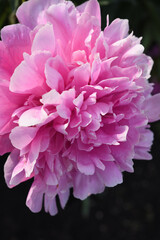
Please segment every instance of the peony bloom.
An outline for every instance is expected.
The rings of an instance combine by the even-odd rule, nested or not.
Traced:
[[[106,28],[101,32],[101,20],[99,4],[96,0],[91,0],[77,7],[72,2],[63,0],[29,0],[21,5],[16,13],[20,23],[5,27],[1,30],[0,55],[0,154],[11,152],[4,166],[5,179],[8,186],[13,187],[22,182],[32,178],[33,182],[26,201],[27,206],[34,212],[40,212],[44,196],[44,210],[52,215],[57,214],[56,199],[57,194],[63,209],[68,199],[70,188],[73,188],[73,194],[76,198],[85,199],[90,195],[103,192],[105,187],[112,187],[122,182],[122,175],[124,171],[133,172],[133,159],[151,159],[149,152],[153,139],[153,135],[149,128],[149,123],[160,119],[160,94],[151,96],[152,86],[148,81],[153,62],[151,58],[143,54],[144,48],[140,43],[141,39],[135,37],[129,30],[128,20],[115,19],[109,26],[108,18]]]

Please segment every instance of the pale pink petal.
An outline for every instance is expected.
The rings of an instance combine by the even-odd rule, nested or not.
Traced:
[[[73,84],[74,84],[77,91],[78,91],[79,88],[80,90],[80,86],[81,87],[88,84],[89,83],[90,75],[90,67],[88,63],[84,64],[82,66],[78,67],[74,73],[73,78]]]
[[[49,59],[49,61],[47,61],[45,68],[45,70],[46,82],[49,87],[54,90],[59,91],[61,92],[64,88],[64,80],[61,74],[55,69],[54,70],[54,65],[52,68],[52,65],[53,59]]]
[[[55,197],[48,197],[45,193],[44,202],[45,211],[50,213],[51,217],[52,216],[56,215],[58,211],[56,203],[56,201]]]
[[[9,134],[4,134],[6,135],[0,136],[0,154],[1,156],[6,153],[11,152],[13,149],[13,147],[9,139]]]
[[[33,183],[30,189],[27,197],[26,204],[31,210],[33,212],[39,212],[41,210],[42,206],[43,196],[45,187],[41,179],[40,178],[36,178]]]
[[[45,19],[43,19],[43,14],[46,9],[52,4],[56,4],[60,2],[65,2],[62,0],[29,0],[31,1],[24,2],[18,9],[16,14],[19,21],[21,23],[31,28],[32,30],[37,24],[41,24],[45,23]]]
[[[43,88],[43,81],[44,81],[42,77],[33,67],[29,66],[27,62],[26,61],[22,61],[21,63],[16,69],[13,74],[11,78],[10,86],[10,90],[13,92],[26,94],[27,93],[35,93],[40,94],[44,91]]]
[[[82,152],[83,151],[78,151],[77,154],[77,167],[80,172],[86,175],[93,175],[95,171],[95,167],[91,160],[90,158],[89,160],[89,154],[85,153],[84,151]]]
[[[67,41],[71,38],[76,26],[76,11],[72,2],[63,2],[65,3],[61,3],[53,5],[52,5],[47,9],[46,14],[47,21],[51,22],[53,24],[54,28],[55,35],[57,39],[61,39],[59,40],[63,43],[61,44],[65,44],[69,43]],[[62,46],[66,48],[66,45],[64,45]],[[65,18],[65,22],[64,20]]]
[[[157,94],[145,100],[144,104],[144,108],[145,114],[148,118],[149,122],[153,122],[159,120],[160,118],[160,94]]]
[[[19,119],[19,126],[22,127],[28,127],[36,125],[41,123],[45,121],[48,117],[47,113],[46,113],[42,107],[36,107],[32,108],[24,112]]]
[[[47,93],[43,95],[42,96],[41,103],[49,105],[57,105],[61,103],[61,98],[59,93],[54,89],[52,90]]]
[[[36,135],[38,129],[34,127],[15,127],[12,131],[11,130],[10,139],[12,143],[12,145],[18,149],[21,149],[25,147],[33,140]]]
[[[129,29],[128,20],[122,20],[117,18],[117,19],[113,21],[110,25],[106,27],[104,31],[104,35],[108,44],[114,43],[115,42],[126,37],[127,37]]]
[[[12,172],[19,160],[19,151],[15,149],[16,150],[13,150],[7,159],[7,160],[4,166],[4,174],[5,180],[9,188],[10,187],[10,188],[15,186],[11,185],[10,185],[10,181],[12,176]]]
[[[53,30],[53,26],[50,24],[46,24],[45,26],[39,29],[39,30],[35,36],[35,37],[32,44],[32,53],[36,51],[48,51],[52,53],[53,55],[55,52],[55,47],[56,43],[55,42],[55,38]]]
[[[100,8],[99,4],[97,0],[90,0],[92,1],[88,1],[88,3],[85,8],[85,12],[88,12],[91,16],[95,16],[99,21],[99,24],[101,24],[101,15]]]
[[[64,208],[69,198],[69,194],[70,194],[69,190],[64,191],[66,192],[59,192],[58,196],[59,196],[61,207]]]
[[[99,176],[95,174],[96,175],[91,176],[87,176],[83,174],[77,173],[76,173],[74,177],[73,184],[74,182],[74,190],[73,194],[75,197],[80,199],[83,200],[92,194],[95,194],[100,193],[104,191],[104,187],[105,187]]]
[[[122,175],[121,171],[120,170],[117,165],[113,162],[107,162],[105,166],[105,170],[103,171],[104,170],[99,170],[100,176],[105,185],[105,186],[109,187],[113,187],[123,182]]]

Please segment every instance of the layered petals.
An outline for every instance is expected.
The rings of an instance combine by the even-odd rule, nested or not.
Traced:
[[[0,154],[11,152],[4,166],[5,179],[8,186],[13,187],[31,178],[33,182],[27,197],[26,204],[33,212],[39,212],[44,201],[44,209],[52,215],[57,213],[56,197],[59,197],[61,207],[64,208],[68,200],[71,187],[75,197],[83,200],[92,194],[102,193],[106,187],[113,187],[123,182],[123,171],[134,172],[133,159],[142,159],[147,160],[151,159],[150,149],[153,141],[153,137],[149,123],[160,119],[160,94],[152,96],[152,85],[148,80],[153,63],[152,59],[143,53],[144,48],[141,44],[141,39],[134,36],[129,30],[128,20],[116,19],[110,24],[108,19],[106,28],[102,32],[101,25],[100,7],[97,0],[90,0],[76,8],[72,2],[63,0],[30,0],[23,3],[16,12],[20,23],[3,28],[1,32],[0,55]]]

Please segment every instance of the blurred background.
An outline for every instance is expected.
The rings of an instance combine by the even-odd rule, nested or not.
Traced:
[[[154,132],[155,138],[153,146],[151,151],[153,156],[153,161],[136,161],[134,166],[135,170],[134,174],[124,173],[124,183],[113,188],[106,189],[104,193],[90,197],[86,200],[82,201],[75,199],[71,196],[64,211],[60,209],[58,215],[51,217],[42,210],[41,213],[33,214],[25,205],[26,197],[32,181],[26,182],[12,189],[8,189],[5,183],[3,175],[3,166],[7,156],[1,157],[0,162],[0,227],[0,239],[9,240],[52,240],[83,240],[91,239],[106,240],[123,240],[127,239],[132,240],[160,240],[160,142],[160,122],[152,124],[151,128]],[[145,53],[151,56],[155,62],[150,81],[155,83],[154,93],[160,92],[160,0],[100,0],[102,16],[102,28],[104,28],[106,23],[106,15],[109,14],[110,18],[110,22],[117,17],[129,20],[131,32],[133,30],[135,35],[139,37],[143,36],[142,42],[145,47]],[[15,15],[16,10],[23,0],[0,0],[0,30],[4,25],[12,24],[17,22]],[[72,1],[77,5],[85,1]]]

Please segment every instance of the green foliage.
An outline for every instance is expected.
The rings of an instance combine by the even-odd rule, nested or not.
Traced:
[[[22,0],[0,0],[0,27],[1,29],[4,25],[8,24],[12,24],[16,23],[16,18],[15,16],[16,10],[21,3],[25,1]]]

